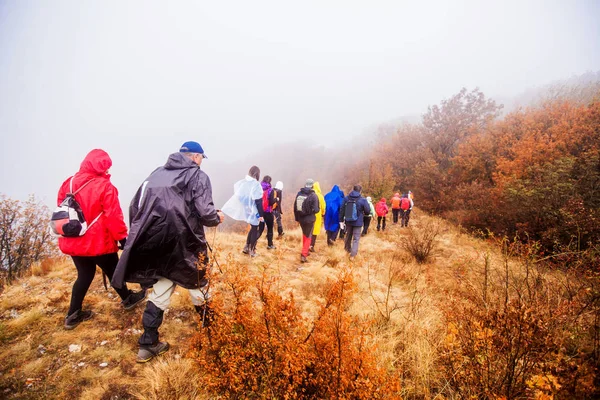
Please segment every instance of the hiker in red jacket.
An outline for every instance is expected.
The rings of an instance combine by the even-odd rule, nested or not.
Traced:
[[[75,199],[79,204],[88,223],[88,229],[84,235],[76,237],[59,237],[58,242],[60,250],[71,257],[77,270],[77,277],[72,289],[70,305],[64,324],[65,329],[74,329],[77,325],[93,316],[93,312],[89,310],[82,310],[83,300],[94,278],[97,265],[111,280],[118,262],[118,249],[124,247],[128,231],[119,202],[117,190],[110,181],[109,169],[112,165],[112,160],[104,150],[96,149],[89,152],[81,164],[78,172],[64,181],[58,192],[57,205],[60,205],[68,193],[75,193]],[[127,310],[131,309],[145,298],[146,291],[133,292],[125,286],[115,290],[121,298],[123,307]]]
[[[397,224],[400,211],[400,205],[401,197],[399,193],[395,193],[393,197],[391,198],[391,202],[393,217],[393,224]]]
[[[401,216],[401,227],[407,227],[410,218],[410,214],[414,205],[414,203],[410,196],[411,192],[409,191],[408,193],[403,195],[401,199],[400,206],[402,215]]]
[[[384,232],[386,225],[386,216],[389,211],[385,198],[381,198],[379,202],[377,203],[375,207],[375,211],[377,215],[377,231],[380,231],[380,227]]]

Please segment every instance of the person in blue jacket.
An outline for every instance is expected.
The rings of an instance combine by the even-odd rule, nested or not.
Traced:
[[[327,243],[329,246],[333,245],[337,238],[340,229],[339,218],[339,211],[345,197],[338,185],[334,185],[331,191],[324,196],[326,204],[325,221],[325,227],[327,238]]]

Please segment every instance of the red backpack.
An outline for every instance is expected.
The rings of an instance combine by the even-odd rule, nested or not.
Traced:
[[[401,209],[406,211],[406,210],[410,209],[410,200],[406,197],[402,197],[400,205]]]

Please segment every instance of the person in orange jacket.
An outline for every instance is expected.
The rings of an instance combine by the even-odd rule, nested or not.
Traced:
[[[395,193],[393,197],[391,198],[391,202],[393,217],[393,223],[396,224],[398,223],[398,217],[401,209],[400,207],[401,197],[399,193]]]

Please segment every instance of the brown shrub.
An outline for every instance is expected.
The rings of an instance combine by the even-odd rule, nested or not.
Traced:
[[[285,298],[276,293],[277,279],[268,277],[266,271],[256,280],[249,279],[243,265],[235,264],[222,276],[215,276],[212,280],[221,280],[228,290],[233,306],[227,309],[223,300],[227,294],[223,293],[213,302],[217,315],[217,320],[210,328],[195,336],[192,353],[204,373],[198,383],[212,392],[221,394],[229,398],[273,398],[304,399],[317,397],[324,398],[379,398],[392,396],[397,392],[396,381],[376,365],[373,345],[369,339],[370,321],[360,321],[347,312],[355,286],[348,270],[342,270],[336,281],[329,282],[325,289],[325,298],[315,319],[309,322],[302,317],[292,294]]]

